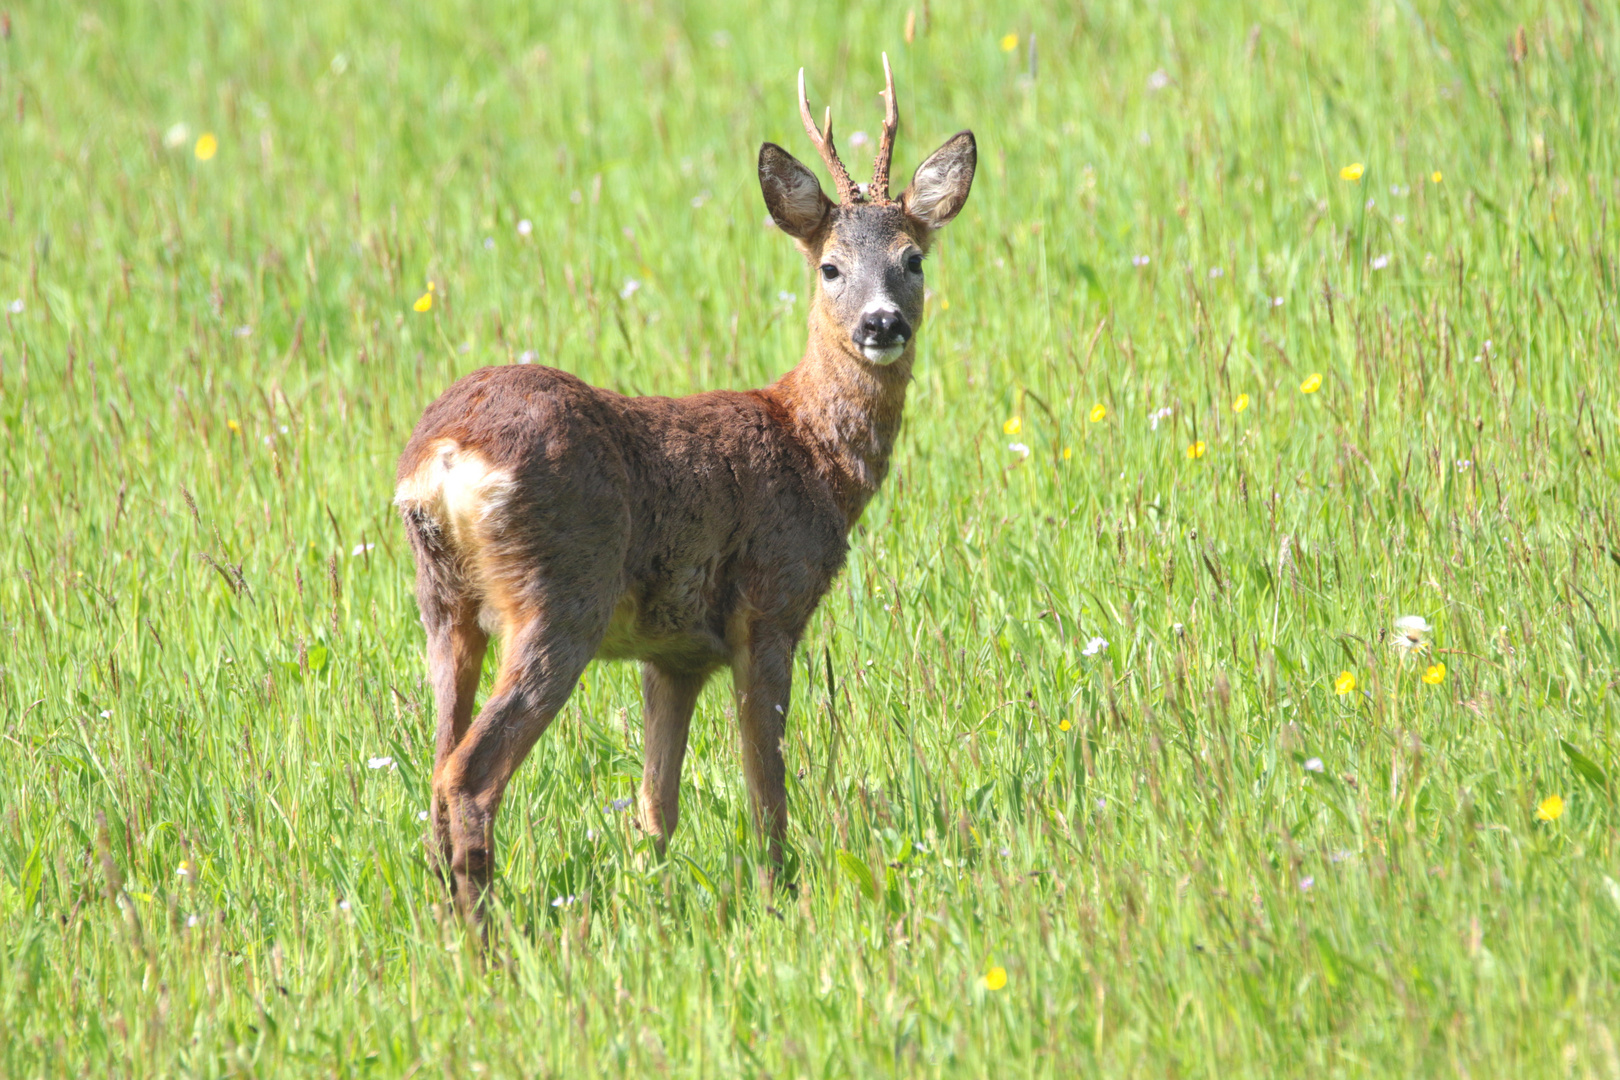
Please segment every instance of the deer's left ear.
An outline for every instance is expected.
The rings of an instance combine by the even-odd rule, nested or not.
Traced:
[[[918,167],[910,184],[901,197],[900,203],[906,213],[931,229],[939,229],[955,217],[967,200],[976,169],[976,144],[972,131],[963,131],[951,138]]]

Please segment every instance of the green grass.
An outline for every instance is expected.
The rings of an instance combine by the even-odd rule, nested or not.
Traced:
[[[584,4],[282,5],[20,2],[0,52],[1,303],[0,412],[0,1075],[509,1076],[1620,1076],[1620,713],[1619,18],[1605,4],[1436,2],[1026,5],[990,18],[935,0],[906,44],[904,6],[637,4],[607,16]],[[620,391],[674,393],[763,383],[797,359],[811,282],[787,238],[764,226],[753,161],[766,138],[813,159],[795,116],[798,65],[847,133],[877,127],[883,49],[901,88],[900,177],[955,129],[973,127],[982,152],[976,191],[929,264],[932,297],[902,450],[801,653],[789,744],[797,898],[761,894],[724,680],[701,702],[671,859],[660,865],[613,804],[639,775],[638,679],[630,666],[597,666],[513,784],[500,822],[499,912],[489,964],[467,948],[421,851],[431,728],[408,550],[390,508],[393,462],[420,410],[459,374],[528,353]],[[1401,614],[1433,622],[1433,654],[1404,662],[1387,640]]]

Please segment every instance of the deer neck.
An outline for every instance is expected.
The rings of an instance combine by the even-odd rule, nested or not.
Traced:
[[[841,329],[823,324],[819,311],[813,311],[806,351],[800,363],[767,389],[787,414],[792,428],[832,488],[851,529],[886,476],[891,455],[900,430],[907,386],[910,382],[915,346],[914,337],[899,358],[886,366],[865,362]]]

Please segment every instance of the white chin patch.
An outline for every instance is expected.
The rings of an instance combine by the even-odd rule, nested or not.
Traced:
[[[861,352],[868,361],[876,364],[887,365],[897,360],[905,350],[906,344],[902,342],[885,347],[867,346],[861,346]]]

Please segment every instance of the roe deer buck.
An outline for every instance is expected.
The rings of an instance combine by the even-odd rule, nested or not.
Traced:
[[[813,121],[799,74],[800,118],[836,183],[839,202],[828,200],[812,172],[777,144],[763,144],[757,165],[765,202],[774,223],[795,239],[818,278],[803,359],[772,386],[743,392],[714,391],[677,399],[621,396],[542,365],[488,367],[462,378],[427,408],[399,462],[396,501],[412,546],[437,719],[430,850],[449,867],[451,887],[462,914],[477,923],[492,874],[494,821],[508,780],[568,698],[593,656],[642,662],[645,756],[639,818],[661,852],[678,819],[678,783],[694,705],[710,673],[731,666],[744,767],[754,820],[779,866],[787,812],[782,748],[794,650],[818,602],[846,560],[848,533],[885,476],[900,424],[924,299],[923,259],[937,231],[962,209],[975,172],[977,147],[970,131],[959,132],[924,162],[898,200],[888,194],[888,171],[898,120],[891,72],[885,55],[885,118],[871,186],[859,189],[835,152],[829,108],[821,130]],[[505,639],[496,683],[475,720],[472,706],[490,631]]]

